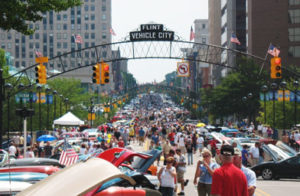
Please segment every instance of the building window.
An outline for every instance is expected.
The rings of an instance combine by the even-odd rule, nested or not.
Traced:
[[[206,42],[206,38],[202,38],[202,43],[205,44]]]
[[[105,32],[102,32],[102,39],[106,39],[107,37]]]
[[[85,30],[88,30],[89,29],[89,25],[87,24],[85,24]]]
[[[84,8],[85,11],[88,11],[89,10],[89,6],[87,5],[85,5]]]
[[[106,11],[106,6],[104,5],[102,5],[102,10],[103,12]]]
[[[37,49],[40,48],[39,42],[36,42],[35,45],[36,50]]]
[[[206,24],[202,24],[202,29],[205,29],[206,28]]]
[[[22,67],[26,67],[26,62],[24,61],[22,61]]]
[[[66,15],[68,14],[64,14],[63,16],[63,20],[66,21],[67,21],[68,16]]]
[[[81,30],[81,25],[79,23],[77,26],[77,30]]]
[[[61,15],[59,14],[57,14],[57,21],[60,21],[61,19]]]
[[[89,42],[85,42],[85,48],[89,47]]]
[[[32,40],[33,39],[33,35],[31,35],[33,34],[29,35],[29,39]]]
[[[39,24],[35,24],[35,29],[38,30],[39,30]]]
[[[43,30],[47,30],[47,25],[43,25]]]
[[[75,29],[75,25],[73,24],[71,24],[71,30],[74,30]]]
[[[87,20],[89,19],[89,15],[87,14],[85,14],[84,19]]]
[[[84,36],[85,39],[89,39],[89,33],[85,33]]]
[[[40,34],[39,33],[35,33],[34,36],[35,39],[40,39]]]
[[[289,23],[292,24],[296,24],[300,23],[300,9],[294,9],[296,10],[291,10],[287,11],[289,12]]]
[[[29,48],[32,49],[33,49],[33,43],[31,41],[29,44]]]
[[[2,43],[1,46],[2,49],[5,49],[5,43]]]
[[[93,14],[91,14],[91,20],[94,21],[95,19],[95,15]]]
[[[19,61],[16,61],[15,63],[15,67],[18,68],[19,66]]]
[[[66,42],[63,43],[63,48],[66,49],[68,48],[68,43]]]
[[[11,40],[12,37],[10,33],[7,34],[7,39],[10,40]]]
[[[33,52],[31,50],[29,53],[29,57],[32,58],[33,58]]]
[[[90,7],[91,11],[95,11],[95,5],[91,5],[91,9]]]
[[[87,57],[88,59],[89,55],[89,51],[85,51],[85,57]]]
[[[299,58],[300,56],[300,46],[291,46],[293,47],[289,47],[288,54],[288,56],[292,57],[296,57]]]
[[[60,40],[61,38],[61,33],[57,33],[57,39]]]
[[[64,33],[63,35],[63,39],[67,39],[67,33]]]
[[[1,40],[4,40],[5,38],[5,34],[3,32],[1,35]]]
[[[57,24],[57,30],[61,30],[61,24]]]
[[[7,46],[8,49],[11,49],[11,43],[8,43]]]
[[[106,14],[102,14],[102,20],[106,20]]]
[[[67,24],[63,24],[63,30],[67,30]]]
[[[106,30],[106,23],[102,23],[102,30]]]
[[[57,48],[60,49],[61,47],[61,42],[57,42]]]
[[[95,33],[91,33],[91,39],[95,39]]]
[[[288,29],[289,35],[289,41],[292,42],[299,42],[300,40],[300,28],[290,28]]]
[[[289,0],[289,5],[300,5],[300,0]]]
[[[91,30],[95,30],[95,24],[91,24]]]

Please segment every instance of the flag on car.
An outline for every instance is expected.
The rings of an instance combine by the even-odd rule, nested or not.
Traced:
[[[78,155],[73,148],[68,148],[70,149],[63,150],[60,156],[59,163],[63,165],[68,166],[74,164],[78,159]]]
[[[234,33],[232,33],[230,41],[233,43],[235,43],[239,45],[241,45],[241,44],[237,37]]]
[[[268,49],[268,53],[273,56],[277,56],[275,57],[279,56],[280,52],[280,50],[275,47],[271,44],[270,45]]]
[[[76,33],[74,37],[75,39],[75,43],[79,43],[82,44],[83,42],[82,38],[78,33],[76,36]]]
[[[110,34],[114,36],[116,36],[116,34],[112,28],[110,28]]]
[[[191,42],[195,37],[195,34],[191,25],[190,39]]]

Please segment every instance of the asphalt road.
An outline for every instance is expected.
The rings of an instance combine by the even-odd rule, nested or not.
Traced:
[[[299,196],[300,194],[300,179],[289,179],[273,180],[269,181],[263,180],[261,177],[257,179],[257,187],[255,192],[255,196]],[[193,156],[194,161],[194,165],[187,165],[187,170],[185,174],[185,179],[188,179],[189,181],[188,185],[185,188],[185,195],[192,196],[197,196],[197,189],[195,185],[193,184],[194,174],[195,174],[197,161],[200,159],[199,152]],[[131,143],[131,145],[135,151],[144,151],[147,147],[144,145],[139,147],[137,143]],[[180,187],[178,191],[179,193],[180,189]]]

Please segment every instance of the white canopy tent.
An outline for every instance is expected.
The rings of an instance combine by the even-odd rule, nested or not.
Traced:
[[[58,119],[54,120],[54,125],[63,125],[67,126],[67,125],[71,126],[82,125],[84,124],[84,121],[80,120],[80,119],[70,112],[68,112]]]

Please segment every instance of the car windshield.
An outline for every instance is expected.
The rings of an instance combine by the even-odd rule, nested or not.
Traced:
[[[279,161],[285,159],[292,157],[291,156],[283,151],[279,148],[272,144],[268,144],[268,146],[272,151],[272,152],[276,158],[276,161]]]
[[[276,144],[276,146],[286,153],[291,156],[295,156],[297,153],[296,151],[287,145],[280,141],[279,140]]]

